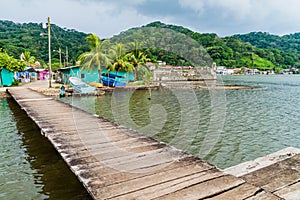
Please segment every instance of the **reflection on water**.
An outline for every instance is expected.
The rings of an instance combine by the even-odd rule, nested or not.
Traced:
[[[63,100],[90,112],[104,117],[148,135],[152,136],[161,141],[168,143],[177,148],[201,157],[201,149],[210,142],[213,148],[202,158],[219,167],[224,168],[265,155],[289,146],[300,147],[300,109],[299,103],[300,95],[300,76],[230,76],[222,78],[225,84],[260,85],[263,89],[231,90],[227,90],[224,95],[224,101],[214,101],[213,91],[201,90],[171,90],[165,89],[152,92],[152,99],[148,101],[149,91],[132,91],[116,90],[112,95],[108,94],[100,97],[70,97]],[[215,96],[222,95],[220,91],[214,91]],[[220,120],[224,113],[225,123]],[[221,131],[213,127],[222,127]],[[216,119],[214,115],[221,115]]]
[[[39,129],[18,106],[15,102],[10,99],[0,99],[0,172],[0,199],[75,199],[91,199],[83,187],[61,158],[47,139],[41,135]]]

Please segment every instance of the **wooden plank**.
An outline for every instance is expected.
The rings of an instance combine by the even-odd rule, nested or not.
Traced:
[[[223,193],[217,195],[207,199],[210,200],[227,200],[225,199],[236,200],[245,199],[250,197],[253,196],[260,191],[261,191],[261,188],[259,188],[247,183],[245,183],[241,185],[228,191],[226,191]]]
[[[300,154],[300,149],[289,147],[287,148],[283,149],[274,153],[261,157],[257,158],[254,160],[248,161],[228,168],[224,170],[226,173],[239,177],[269,166],[278,162],[292,157],[298,154]]]
[[[226,176],[217,176],[217,178],[214,178],[210,180],[203,182],[194,182],[196,183],[186,185],[183,189],[173,192],[173,191],[166,195],[160,197],[155,199],[165,200],[170,199],[190,199],[188,200],[207,198],[211,197],[215,195],[236,187],[244,183],[242,180],[235,177],[228,175],[224,175]]]
[[[242,178],[248,182],[262,188],[267,189],[265,190],[273,192],[283,187],[289,185],[295,182],[296,181],[300,180],[300,155],[296,155],[296,156],[281,161],[264,168],[258,170],[251,173],[245,175],[240,178]]]
[[[189,166],[193,165],[193,166],[197,165],[197,167],[202,169],[203,171],[208,170],[216,168],[212,166],[202,162],[200,160],[196,160],[192,157],[184,157],[186,158],[182,158],[177,162],[171,162],[163,168],[158,168],[154,170],[149,170],[142,173],[134,172],[135,171],[129,172],[115,171],[115,173],[105,173],[104,175],[102,171],[97,169],[97,167],[89,167],[90,171],[96,173],[97,173],[101,172],[101,176],[100,174],[98,175],[99,179],[104,180],[105,180],[105,186],[107,186],[132,180],[135,179],[141,178],[165,172],[179,168],[189,167]]]
[[[247,200],[282,200],[282,199],[276,196],[271,193],[265,191],[261,191],[263,192],[260,192],[253,196],[248,198],[245,199]]]
[[[297,182],[293,184],[283,188],[275,192],[274,194],[282,198],[287,200],[291,200],[300,199],[300,182]]]
[[[223,174],[219,172],[215,173],[209,171],[205,171],[200,167],[194,165],[190,165],[182,168],[179,168],[147,176],[116,184],[101,188],[97,191],[105,199],[130,199],[134,198],[138,199],[141,198],[146,199],[150,199],[161,196],[173,190],[174,191],[175,187],[171,187],[177,184],[182,182],[181,187],[184,187],[183,183],[190,185],[192,180],[194,183],[198,183],[204,179],[214,178]],[[162,194],[159,190],[164,191]]]

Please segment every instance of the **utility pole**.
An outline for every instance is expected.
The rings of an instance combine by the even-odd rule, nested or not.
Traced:
[[[60,47],[58,51],[59,52],[60,66],[61,69],[62,67],[62,52]]]
[[[66,47],[66,65],[68,68],[68,47]]]
[[[48,17],[48,43],[49,59],[49,88],[50,88],[52,87],[51,82],[52,77],[51,62],[51,37],[50,30],[51,32],[50,27],[50,17]]]

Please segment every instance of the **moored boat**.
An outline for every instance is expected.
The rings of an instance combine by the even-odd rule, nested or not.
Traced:
[[[91,93],[95,93],[96,88],[92,86],[91,86],[84,82],[80,79],[76,77],[70,77],[69,80],[71,85],[73,89],[80,93],[87,94]]]
[[[114,74],[105,74],[103,73],[101,77],[102,77],[102,81],[103,85],[113,87],[124,87],[126,86],[126,82],[118,81],[119,78],[123,78],[125,77]]]

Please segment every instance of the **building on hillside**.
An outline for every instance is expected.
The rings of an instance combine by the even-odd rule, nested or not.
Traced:
[[[167,65],[165,66],[161,66],[154,70],[154,81],[157,82],[167,81],[172,82],[177,81],[187,81],[214,80],[216,79],[216,75],[215,70],[211,67],[203,67],[183,66],[173,66]]]
[[[150,62],[146,62],[146,65],[149,70],[152,71],[156,69],[156,65],[154,63]]]
[[[0,84],[1,88],[3,86],[11,86],[13,84],[14,80],[14,73],[9,71],[8,70],[4,68],[5,69],[0,70]]]
[[[216,67],[216,74],[219,75],[231,75],[235,73],[235,70],[233,69],[229,69],[224,66],[220,66]]]

